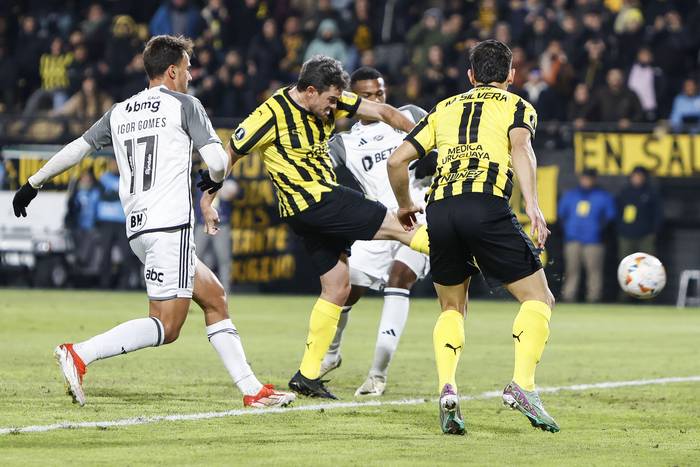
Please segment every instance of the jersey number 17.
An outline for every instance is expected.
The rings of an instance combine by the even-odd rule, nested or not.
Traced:
[[[131,139],[125,141],[125,145],[127,154],[127,158],[130,170],[130,194],[135,194],[135,174],[137,169],[136,164],[137,162],[135,157],[134,150],[138,150],[144,147],[143,167],[142,165],[143,175],[142,191],[147,191],[152,187],[155,181],[155,174],[157,151],[157,135],[142,136],[135,140]]]

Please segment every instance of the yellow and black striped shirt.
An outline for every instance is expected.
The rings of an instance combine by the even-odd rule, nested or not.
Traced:
[[[345,92],[339,97],[336,108],[329,119],[324,121],[300,106],[289,95],[290,87],[279,90],[256,109],[236,128],[231,137],[231,144],[236,153],[243,155],[256,151],[262,155],[265,166],[278,194],[280,216],[285,217],[299,213],[320,200],[322,193],[330,191],[337,183],[329,153],[328,141],[335,128],[335,121],[340,118],[352,117],[360,106],[361,98],[353,93]]]
[[[421,157],[436,147],[438,151],[438,164],[436,175],[426,196],[427,203],[467,192],[487,193],[508,199],[513,190],[513,173],[511,165],[509,130],[520,126],[529,129],[534,137],[538,117],[532,105],[517,95],[492,86],[479,86],[466,92],[441,101],[432,111],[421,120],[404,140],[411,142]]]

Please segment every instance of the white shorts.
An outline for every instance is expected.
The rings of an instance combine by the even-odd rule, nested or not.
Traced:
[[[167,300],[177,298],[192,298],[196,262],[195,245],[191,227],[171,231],[161,231],[145,233],[131,240],[130,245],[132,250],[144,265],[144,274],[149,300]]]
[[[407,265],[416,275],[418,279],[422,279],[429,273],[430,267],[428,256],[413,250],[397,241],[389,240],[372,240],[368,241],[357,241],[353,243],[349,260],[350,272],[350,284],[378,290],[382,289],[388,280],[393,261],[399,261]]]

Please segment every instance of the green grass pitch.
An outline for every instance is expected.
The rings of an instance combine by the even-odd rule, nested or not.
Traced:
[[[462,402],[469,435],[462,437],[441,435],[435,403],[371,406],[237,416],[193,421],[167,421],[135,426],[64,429],[45,432],[0,435],[0,465],[195,465],[670,465],[700,465],[700,381],[608,389],[568,390],[543,395],[544,404],[563,429],[555,435],[532,429],[523,416],[502,407],[497,397]],[[194,304],[179,340],[173,344],[91,364],[85,381],[87,405],[81,408],[69,403],[51,352],[56,344],[84,339],[129,319],[146,316],[146,294],[63,291],[0,290],[0,428],[71,422],[120,420],[133,417],[214,412],[242,408],[242,400],[204,334],[202,314]],[[559,305],[553,313],[550,339],[538,372],[538,385],[552,387],[580,384],[700,375],[700,310],[636,305]],[[232,296],[229,307],[253,367],[261,380],[284,387],[301,359],[312,297]],[[512,377],[512,321],[517,309],[516,302],[472,302],[466,324],[467,339],[458,374],[460,394],[473,395],[501,389]],[[435,300],[413,300],[406,330],[391,368],[385,401],[420,398],[433,399],[438,395],[431,340],[437,309]],[[344,402],[350,400],[370,367],[381,304],[378,298],[365,298],[353,309],[343,345],[343,366],[333,374],[329,386]],[[300,398],[295,406],[316,404],[320,401]]]

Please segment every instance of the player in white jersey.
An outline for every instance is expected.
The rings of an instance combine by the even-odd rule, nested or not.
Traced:
[[[429,270],[429,258],[396,241],[386,240],[356,241],[352,246],[349,261],[351,290],[350,295],[342,311],[334,339],[324,359],[321,370],[322,375],[339,367],[341,363],[340,345],[351,307],[364,295],[368,288],[383,290],[384,303],[378,331],[373,364],[365,381],[356,391],[355,396],[382,395],[385,389],[388,367],[399,342],[408,315],[410,290],[417,280],[425,277]],[[382,122],[361,121],[353,125],[350,131],[337,134],[329,141],[330,153],[335,166],[342,165],[348,169],[368,197],[379,201],[390,209],[397,209],[398,205],[388,180],[387,171],[387,158],[402,142],[406,134]],[[386,98],[384,80],[378,71],[369,67],[362,67],[351,74],[351,89],[364,99],[384,103]],[[419,205],[422,201],[431,177],[416,179],[412,171],[411,176],[412,197]],[[412,121],[417,122],[427,113],[417,106],[409,105],[399,109]],[[425,223],[424,216],[417,213],[418,222]]]
[[[192,148],[197,149],[209,167],[209,177],[218,184],[226,176],[230,162],[200,102],[186,93],[191,76],[189,70],[193,44],[188,38],[157,35],[149,41],[143,53],[149,88],[115,105],[82,136],[66,146],[28,180],[15,195],[13,205],[16,216],[26,216],[26,209],[43,183],[78,163],[87,154],[108,145],[113,146],[120,173],[119,194],[126,218],[126,233],[132,249],[143,264],[149,302],[149,317],[128,321],[83,342],[58,345],[54,353],[64,377],[68,393],[81,406],[86,403],[82,383],[88,365],[93,361],[174,342],[183,326],[192,299],[204,310],[208,338],[222,360],[232,379],[244,395],[243,405],[257,407],[286,406],[295,399],[295,394],[277,391],[270,385],[263,385],[258,381],[247,362],[237,330],[229,318],[225,292],[218,278],[196,256],[192,232],[193,216],[190,180]],[[205,216],[216,217],[216,212],[209,208]]]

